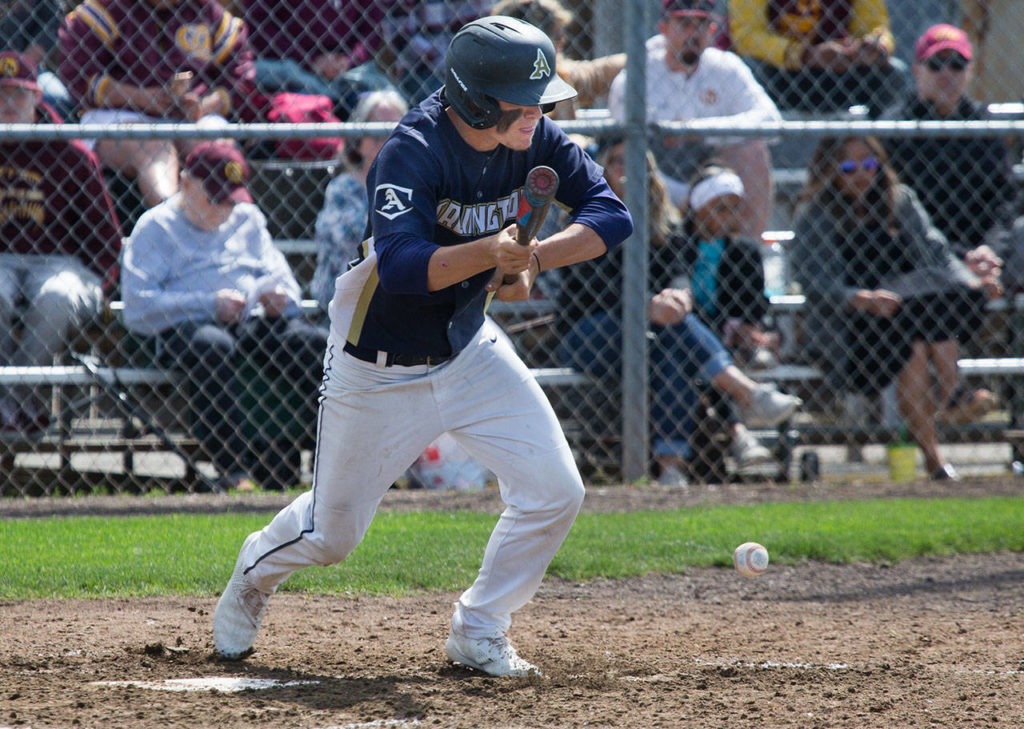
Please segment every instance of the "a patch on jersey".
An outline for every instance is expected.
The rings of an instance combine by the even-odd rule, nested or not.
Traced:
[[[710,106],[715,105],[718,101],[718,93],[713,89],[706,89],[700,93],[700,98],[703,104]]]
[[[412,210],[412,189],[386,183],[376,186],[375,193],[375,212],[390,220],[394,219]]]
[[[179,28],[175,35],[175,44],[188,55],[202,61],[209,61],[212,54],[212,35],[208,26],[204,24],[186,24]]]
[[[552,72],[550,63],[542,51],[539,47],[537,51],[537,56],[534,62],[533,71],[529,77],[530,80],[539,80],[551,76]]]

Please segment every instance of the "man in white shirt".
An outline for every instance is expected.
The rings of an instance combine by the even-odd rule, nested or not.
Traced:
[[[714,0],[662,0],[663,17],[659,24],[659,34],[647,42],[647,119],[653,121],[682,121],[694,119],[747,123],[780,121],[781,117],[776,106],[741,59],[733,53],[710,47],[718,29],[713,12]],[[748,193],[742,217],[745,234],[759,237],[769,220],[774,200],[774,184],[767,140],[744,137],[670,137],[658,137],[651,143],[661,170],[668,178],[673,200],[681,207],[686,207],[689,177],[710,157],[715,156],[739,174]],[[609,107],[613,117],[620,122],[625,120],[626,70],[614,79],[609,95]]]

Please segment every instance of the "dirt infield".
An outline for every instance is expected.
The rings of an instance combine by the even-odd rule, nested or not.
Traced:
[[[502,727],[1024,727],[1024,553],[922,559],[893,565],[773,565],[763,577],[747,580],[725,569],[689,570],[684,574],[578,584],[548,579],[534,600],[516,616],[511,636],[523,655],[542,667],[544,678],[492,680],[447,664],[442,651],[454,592],[398,599],[280,594],[273,599],[253,657],[235,664],[214,657],[209,629],[215,600],[206,598],[75,601],[0,602],[0,727],[128,729],[139,727],[281,727],[306,729],[373,726]],[[697,496],[653,488],[596,491],[588,497],[588,509],[676,506],[689,500],[752,501],[815,497],[756,486],[723,488]],[[178,509],[226,510],[275,508],[274,498],[184,499]],[[861,486],[848,494],[831,487],[825,498],[913,495],[917,487]],[[58,511],[64,505],[40,501],[3,504],[4,515],[27,517]],[[394,494],[386,508],[426,508],[445,496]],[[1008,481],[962,487],[966,493],[1020,493],[1020,482]],[[75,508],[110,513],[142,501],[78,501]],[[455,503],[468,508],[492,508],[492,494],[456,496]],[[170,502],[149,500],[148,510],[171,509]]]

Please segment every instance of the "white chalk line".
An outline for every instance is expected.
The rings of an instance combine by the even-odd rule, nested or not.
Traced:
[[[842,663],[820,664],[811,663],[770,661],[756,662],[713,660],[694,658],[693,662],[699,665],[714,667],[729,667],[767,669],[793,669],[839,671],[852,670],[851,666]],[[946,672],[963,675],[968,674],[1004,676],[1013,676],[1024,675],[1024,670],[1012,669],[999,670],[995,669],[944,669],[938,666],[931,666],[931,668]]]
[[[100,681],[91,683],[97,686],[129,686],[146,689],[179,692],[213,690],[225,692],[238,692],[248,690],[261,690],[302,685],[318,684],[320,682],[311,680],[283,682],[275,679],[270,679],[235,677],[196,677],[198,678],[172,679],[161,681],[140,681],[136,680],[120,681]]]
[[[699,665],[714,667],[733,667],[775,669],[806,669],[836,671],[850,670],[850,665],[840,663],[822,664],[795,662],[785,662],[771,661],[755,662],[712,660],[697,658],[692,660]]]
[[[367,729],[381,727],[412,726],[417,726],[422,723],[416,718],[411,719],[400,719],[378,720],[368,722],[356,723],[352,723],[341,725],[334,725],[327,727],[322,727],[318,729]]]

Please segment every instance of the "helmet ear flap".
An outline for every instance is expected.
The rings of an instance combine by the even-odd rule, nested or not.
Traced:
[[[501,112],[500,105],[494,98],[482,93],[461,88],[449,70],[449,78],[442,91],[444,101],[448,103],[465,122],[475,129],[486,129],[497,125]]]
[[[467,96],[468,106],[474,119],[465,119],[474,129],[485,129],[497,125],[501,114],[500,104],[494,99],[484,94],[469,92]]]

